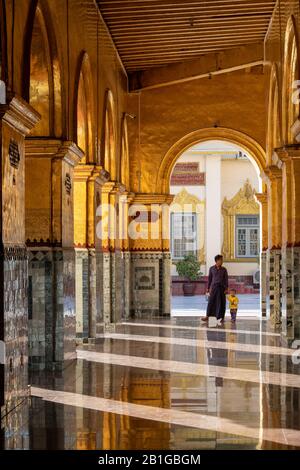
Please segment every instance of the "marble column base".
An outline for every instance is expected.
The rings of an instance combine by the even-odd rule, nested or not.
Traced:
[[[267,287],[266,306],[267,315],[271,320],[271,322],[274,327],[279,327],[281,324],[281,250],[277,249],[272,250],[268,250],[266,257],[266,265]]]
[[[293,247],[282,247],[281,253],[282,261],[282,334],[288,338],[294,338],[294,323],[293,319],[294,311],[294,285],[293,287],[294,258]]]
[[[260,293],[261,307],[261,311],[262,317],[266,317],[267,313],[267,255],[265,251],[261,253],[260,262]]]
[[[131,316],[138,318],[149,318],[157,316],[169,316],[170,312],[169,308],[170,304],[170,272],[168,268],[170,261],[169,254],[160,252],[136,252],[131,254],[131,289],[132,293],[131,302]]]
[[[95,249],[75,249],[76,257],[76,335],[77,339],[87,340],[89,338],[96,338],[97,308],[99,308],[97,300],[97,259]]]
[[[66,362],[76,358],[76,328],[75,305],[75,253],[73,249],[41,249],[29,251],[29,292],[30,298],[29,309],[29,363],[32,368],[46,369],[63,368]]]
[[[282,279],[281,266],[281,250],[274,250],[274,267],[275,281],[274,298],[273,311],[271,317],[272,324],[276,327],[280,326],[282,321],[281,319],[282,297],[282,288],[281,283]]]
[[[97,255],[97,272],[99,280],[99,300],[100,298],[99,314],[97,319],[96,330],[96,336],[103,334],[104,329],[104,325],[112,323],[111,318],[111,252],[99,252]]]
[[[89,255],[88,259],[89,263],[89,311],[88,309],[89,315],[89,338],[96,338],[97,311],[98,306],[97,303],[97,297],[98,293],[97,284],[97,266],[96,249],[89,249]]]
[[[292,312],[290,316],[290,328],[293,329],[293,339],[300,339],[300,247],[293,247],[293,263],[292,288],[292,292],[293,296],[292,299],[293,305]]]
[[[103,322],[100,329],[109,332],[115,331],[115,324],[121,321],[123,317],[125,294],[124,288],[125,268],[124,260],[121,251],[115,251],[117,252],[102,253],[101,260],[101,266],[102,266],[100,295],[102,302],[102,314]],[[98,334],[99,329],[98,327],[97,332]]]
[[[28,317],[27,313],[28,309],[28,258],[26,246],[5,246],[1,248],[0,259],[0,264],[2,288],[0,296],[0,340],[4,341],[5,347],[4,363],[0,367],[0,400],[1,416],[5,415],[26,400],[28,396]]]
[[[87,249],[76,249],[75,252],[75,282],[76,304],[75,302],[76,310],[76,338],[88,338],[89,334],[89,254]]]
[[[123,252],[122,254],[124,266],[124,305],[122,317],[124,319],[129,319],[130,317],[131,292],[131,256],[130,252]]]

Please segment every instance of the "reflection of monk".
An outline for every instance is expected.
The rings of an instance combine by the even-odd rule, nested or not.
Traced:
[[[222,267],[223,261],[223,255],[215,255],[215,265],[210,268],[209,272],[208,285],[208,289],[209,299],[207,309],[207,316],[201,319],[206,322],[210,316],[215,316],[218,321],[218,325],[221,325],[224,320],[226,308],[226,294],[228,287],[228,274],[226,268]]]

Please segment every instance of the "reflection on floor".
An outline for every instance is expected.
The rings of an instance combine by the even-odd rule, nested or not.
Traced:
[[[147,323],[140,320],[119,324],[116,333],[111,333],[91,344],[79,348],[77,362],[67,368],[63,374],[35,372],[32,376],[32,397],[29,409],[18,410],[9,420],[2,440],[6,448],[61,449],[287,449],[300,448],[300,365],[294,364],[292,350],[282,343],[279,335],[271,330],[268,321],[240,318],[235,326],[228,320],[224,327],[218,329],[206,328],[198,318],[179,318],[168,320],[156,319]],[[22,424],[18,414],[23,413]]]
[[[205,295],[196,295],[191,297],[179,296],[172,296],[171,316],[173,317],[202,316],[206,314],[207,303]],[[239,302],[239,317],[260,317],[260,298],[258,294],[238,294]],[[227,304],[227,313],[229,313],[228,306]]]

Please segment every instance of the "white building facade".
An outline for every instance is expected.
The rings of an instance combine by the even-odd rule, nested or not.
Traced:
[[[224,264],[227,268],[230,278],[230,284],[242,293],[248,293],[257,292],[259,280],[260,228],[260,206],[255,197],[255,193],[260,191],[261,181],[255,164],[243,150],[231,144],[220,141],[213,141],[199,144],[189,149],[181,155],[173,169],[170,184],[170,190],[174,197],[171,207],[170,233],[171,237],[173,295],[181,295],[180,284],[177,277],[176,262],[188,254],[193,253],[201,263],[201,271],[205,277],[208,273],[209,268],[214,262],[214,256],[220,252],[224,257]]]

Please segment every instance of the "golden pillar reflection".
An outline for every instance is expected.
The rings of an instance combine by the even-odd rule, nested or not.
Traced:
[[[131,403],[147,406],[153,406],[165,409],[170,409],[171,404],[170,387],[170,379],[160,374],[155,373],[142,375],[131,373],[125,382],[123,382],[121,396]],[[123,446],[133,450],[146,449],[168,449],[170,445],[171,428],[169,423],[157,421],[152,421],[150,425],[147,420],[129,417],[120,421],[120,435],[124,437],[122,441]]]

